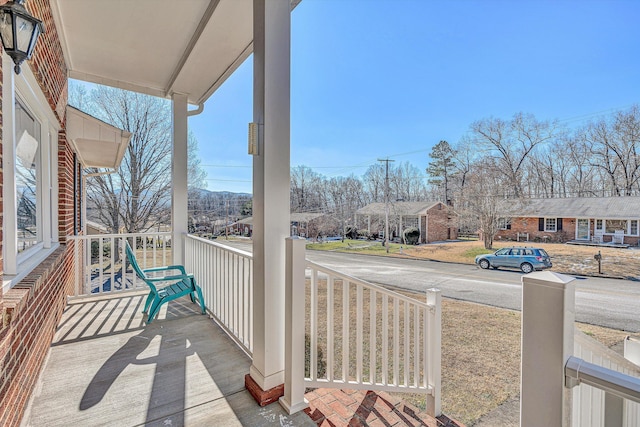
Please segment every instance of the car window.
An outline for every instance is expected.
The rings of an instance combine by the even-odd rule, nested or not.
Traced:
[[[545,250],[541,249],[539,249],[539,251],[540,255],[544,257],[548,257],[548,255]]]
[[[524,255],[534,255],[534,251],[531,249],[524,249]]]
[[[509,253],[509,249],[507,248],[502,248],[495,252],[495,255],[507,255]]]
[[[511,251],[511,255],[514,256],[520,256],[521,254],[521,250],[519,249],[512,249]]]

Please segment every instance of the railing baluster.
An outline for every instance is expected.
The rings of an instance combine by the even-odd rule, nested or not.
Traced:
[[[111,269],[110,267],[111,273],[110,272],[111,289],[114,290],[115,288],[115,254],[116,252],[114,242],[115,244],[115,240],[113,236],[110,239],[110,261]]]
[[[398,387],[399,379],[399,315],[399,300],[395,297],[393,303],[394,304],[393,311],[394,322],[393,327],[393,384]]]
[[[317,272],[314,272],[311,282],[310,297],[310,378],[315,381],[318,377],[318,372],[317,368],[318,364],[317,353],[318,335],[317,314],[318,304],[317,306],[318,284],[318,276]]]
[[[356,380],[359,384],[362,382],[363,356],[363,318],[363,290],[361,284],[356,284],[357,299],[356,306]]]
[[[417,388],[419,385],[419,372],[420,350],[420,346],[419,342],[420,336],[420,324],[419,317],[420,311],[418,306],[414,304],[413,306],[414,318],[413,322],[414,330],[414,342],[412,347],[413,353],[414,363],[414,367],[413,386]]]
[[[383,333],[382,342],[382,382],[384,385],[388,385],[388,330],[389,326],[388,303],[388,295],[383,293],[382,300],[382,335]]]
[[[342,379],[345,383],[349,381],[349,315],[349,281],[343,279],[342,282],[342,328],[343,326],[342,353],[343,357],[342,364]]]
[[[327,280],[327,307],[326,311],[327,325],[327,353],[326,355],[327,361],[326,370],[327,368],[326,376],[329,381],[332,381],[334,376],[334,299],[334,277],[330,276]]]
[[[377,295],[375,289],[370,289],[370,303],[369,307],[370,313],[370,338],[369,342],[370,352],[370,374],[369,379],[371,384],[376,384],[377,362],[376,364],[377,356],[376,338],[377,332],[376,322],[377,304]]]
[[[103,238],[99,238],[99,258],[98,256],[99,273],[100,293],[101,293],[105,292],[104,288],[103,267],[104,263],[103,258],[103,253],[104,247],[103,242]]]
[[[410,335],[409,320],[410,319],[409,312],[410,309],[408,301],[405,300],[403,305],[404,307],[404,330],[403,334],[404,338],[404,356],[402,365],[403,367],[404,386],[409,386],[409,370],[410,366],[409,355]]]

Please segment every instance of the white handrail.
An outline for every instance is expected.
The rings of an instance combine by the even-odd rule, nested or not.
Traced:
[[[568,384],[575,386],[583,383],[597,388],[620,397],[640,403],[640,378],[633,377],[583,360],[574,356],[570,356],[565,366],[565,375],[568,380]]]

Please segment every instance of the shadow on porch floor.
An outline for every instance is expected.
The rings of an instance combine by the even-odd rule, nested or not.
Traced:
[[[250,360],[209,318],[198,313],[197,306],[185,298],[164,305],[158,319],[146,326],[141,313],[145,294],[122,294],[114,297],[88,298],[71,302],[66,309],[51,347],[48,358],[23,423],[28,426],[89,426],[106,425],[129,426],[262,426],[275,425],[296,426],[315,425],[303,411],[290,417],[277,403],[261,408],[244,388],[244,375],[249,372]]]

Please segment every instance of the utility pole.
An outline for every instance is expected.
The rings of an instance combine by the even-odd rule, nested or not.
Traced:
[[[389,192],[389,162],[395,161],[388,158],[386,159],[378,159],[379,162],[386,162],[385,185],[385,224],[384,241],[384,245],[386,248],[386,253],[389,253]]]

